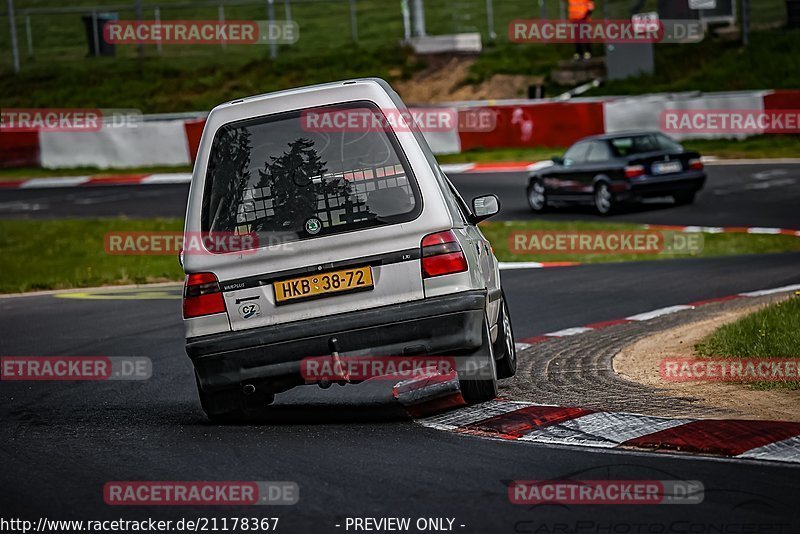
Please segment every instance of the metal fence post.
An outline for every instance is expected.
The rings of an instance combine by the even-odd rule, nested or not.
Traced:
[[[269,32],[274,24],[275,18],[274,0],[267,0],[267,17],[269,22],[269,26],[268,30]],[[270,58],[274,60],[277,58],[277,46],[274,41],[270,40]],[[269,34],[268,37],[272,37]]]
[[[15,20],[13,0],[7,0],[10,34],[14,72],[17,73],[20,71],[20,63]]]
[[[160,12],[160,8],[155,6],[154,11],[154,19],[157,25],[160,25],[161,19]],[[163,45],[161,40],[159,40],[156,44],[157,54],[161,55],[163,51]]]
[[[290,0],[286,0],[284,1],[285,13],[285,17],[287,22],[292,20],[292,13]]]
[[[220,4],[218,7],[218,15],[220,27],[224,28],[225,18],[225,14],[224,5]],[[226,42],[223,38],[220,42],[222,50],[226,49]],[[223,34],[224,36],[224,31]]]
[[[544,0],[539,0],[540,12],[540,19],[545,20],[547,19],[547,10],[546,1]]]
[[[426,36],[425,20],[425,16],[424,9],[423,0],[413,0],[413,6],[414,12],[413,16],[414,24],[414,36]]]
[[[350,11],[351,33],[352,39],[354,42],[358,42],[357,14],[356,9],[356,0],[350,0]]]
[[[493,0],[486,0],[487,22],[488,32],[489,38],[493,40],[496,39],[497,35],[494,28],[494,19],[493,4]]]
[[[408,0],[401,0],[401,11],[403,20],[404,32],[404,43],[406,43],[410,40],[411,36],[411,31],[410,12],[408,2]]]
[[[28,57],[33,57],[33,41],[32,34],[31,21],[30,14],[26,13],[25,17],[26,35],[27,39]]]

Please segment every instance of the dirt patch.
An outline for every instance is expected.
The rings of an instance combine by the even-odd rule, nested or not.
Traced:
[[[528,86],[543,83],[544,77],[537,76],[496,74],[482,83],[473,85],[465,83],[471,67],[475,61],[475,57],[461,56],[434,56],[426,56],[427,66],[413,75],[409,80],[393,82],[393,86],[405,101],[411,104],[436,103],[458,101],[527,98]]]
[[[698,404],[730,411],[737,417],[748,419],[800,421],[800,390],[755,390],[746,385],[714,382],[666,382],[659,374],[661,359],[668,357],[692,357],[694,345],[722,325],[732,322],[765,306],[764,300],[758,304],[731,310],[725,310],[699,321],[685,324],[647,336],[623,348],[613,359],[613,370],[623,378],[660,390],[660,394],[669,397],[695,397]],[[769,299],[768,305],[786,297]]]

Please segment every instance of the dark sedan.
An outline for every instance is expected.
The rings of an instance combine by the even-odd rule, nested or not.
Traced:
[[[539,168],[531,173],[527,190],[528,202],[534,212],[541,212],[551,205],[565,203],[593,204],[598,213],[603,215],[610,214],[623,203],[634,202],[650,197],[672,196],[677,204],[693,203],[696,193],[703,187],[706,177],[699,153],[686,150],[678,143],[659,132],[627,132],[586,137],[572,145],[562,157],[554,157],[552,165]]]

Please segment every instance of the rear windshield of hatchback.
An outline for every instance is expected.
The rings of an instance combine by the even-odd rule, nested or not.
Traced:
[[[420,215],[422,204],[418,186],[402,151],[384,116],[374,103],[361,101],[348,104],[283,113],[226,124],[217,131],[210,152],[203,198],[201,223],[203,231],[215,233],[256,234],[259,247],[410,221]],[[360,120],[336,122],[342,127],[317,127],[317,122],[308,120],[314,113],[352,113]],[[365,115],[376,120],[363,121]]]

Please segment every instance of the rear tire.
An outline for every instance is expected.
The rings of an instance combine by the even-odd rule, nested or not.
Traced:
[[[473,373],[490,374],[490,378],[464,379],[459,375],[460,390],[465,401],[470,404],[478,403],[488,401],[497,397],[497,378],[496,365],[492,347],[491,338],[488,326],[488,321],[484,319],[484,341],[483,345],[476,354],[471,357],[485,360],[486,365],[479,371],[473,371]]]
[[[517,365],[517,360],[516,349],[510,317],[504,293],[498,319],[498,333],[493,350],[496,360],[497,378],[501,379],[513,377],[516,373]]]
[[[676,205],[688,205],[694,203],[696,194],[696,191],[686,192],[676,193],[673,197]]]
[[[198,395],[202,409],[210,421],[220,424],[242,422],[255,418],[274,400],[274,394],[268,393],[254,394],[252,399],[244,396],[242,392],[237,389],[230,389],[214,392],[207,392],[202,389],[199,379],[195,376]]]
[[[599,182],[595,187],[594,194],[594,206],[597,213],[604,216],[609,215],[616,209],[616,203],[607,183],[603,182]]]
[[[531,210],[535,213],[541,213],[547,210],[547,199],[545,189],[540,179],[532,181],[527,190],[527,199]]]
[[[212,393],[204,391],[201,386],[198,378],[195,376],[198,395],[201,406],[207,417],[211,421],[215,423],[223,423],[234,422],[243,419],[244,413],[242,407],[241,396],[238,391],[232,390],[226,390]]]

